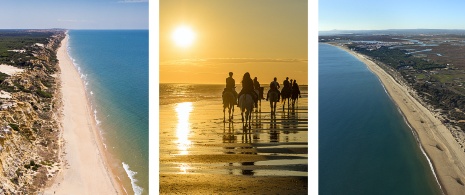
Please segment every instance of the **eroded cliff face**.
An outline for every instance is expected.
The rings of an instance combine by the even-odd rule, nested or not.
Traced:
[[[48,44],[36,44],[26,49],[34,56],[28,62],[28,66],[22,66],[23,72],[8,77],[0,83],[1,94],[0,99],[0,194],[31,194],[46,186],[48,182],[52,180],[59,170],[60,164],[61,144],[60,128],[61,100],[59,89],[59,81],[57,77],[58,65],[56,58],[56,51],[65,35],[63,31],[56,30],[47,40]]]

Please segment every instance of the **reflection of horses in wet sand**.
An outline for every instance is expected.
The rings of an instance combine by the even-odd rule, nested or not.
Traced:
[[[276,112],[276,105],[279,100],[277,99],[279,99],[279,95],[277,91],[270,91],[269,96],[270,105],[271,109],[271,115],[272,117],[275,116]]]
[[[251,121],[254,101],[251,95],[249,94],[244,94],[239,97],[239,106],[241,109],[242,124],[244,128],[247,127],[251,127],[250,123]],[[245,124],[244,121],[244,111],[245,113]]]
[[[283,112],[284,110],[285,105],[286,103],[286,99],[287,101],[287,105],[289,110],[290,101],[289,100],[291,97],[291,88],[286,86],[282,89],[281,93],[281,97],[283,105]]]
[[[224,121],[222,122],[226,122],[225,117],[225,109],[228,108],[228,121],[232,121],[233,117],[234,110],[234,106],[235,98],[232,92],[228,91],[224,93],[222,99],[223,97],[223,105]]]

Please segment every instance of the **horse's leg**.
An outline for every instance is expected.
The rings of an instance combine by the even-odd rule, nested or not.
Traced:
[[[285,104],[286,102],[286,98],[283,98],[283,103],[282,101],[283,105],[282,103],[283,107],[283,113],[284,111]]]
[[[233,103],[231,107],[232,107],[232,112],[231,119],[233,119],[234,115],[234,107],[235,107]]]
[[[223,110],[224,118],[223,122],[225,123],[225,108],[227,107],[223,106]]]
[[[246,110],[245,115],[245,126],[247,130],[249,126],[248,125],[248,119],[249,113],[247,112],[250,112]]]
[[[287,101],[288,101],[288,112],[290,108],[290,101],[291,101],[289,97]]]
[[[250,113],[249,120],[249,127],[251,128],[250,124],[252,120],[252,113]]]
[[[243,129],[245,127],[244,124],[244,118],[243,113],[244,113],[241,107],[241,114]]]

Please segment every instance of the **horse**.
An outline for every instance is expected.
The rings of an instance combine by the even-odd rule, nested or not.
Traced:
[[[300,89],[297,87],[293,89],[291,93],[292,105],[293,109],[294,108],[296,100],[298,100],[298,99],[300,96]]]
[[[259,110],[261,111],[261,100],[264,99],[263,96],[264,87],[260,87],[259,89],[255,89],[254,91],[257,95],[258,99],[258,103],[256,112],[260,111]]]
[[[254,101],[251,95],[249,94],[242,94],[239,98],[239,106],[241,110],[242,123],[243,127],[244,128],[248,126],[250,129],[251,125],[250,124],[252,116],[252,113],[254,105]],[[245,124],[244,121],[244,111],[245,113]]]
[[[226,122],[225,117],[225,109],[228,108],[228,120],[231,121],[232,121],[233,117],[234,109],[235,98],[233,93],[231,91],[227,91],[225,92],[224,92],[222,97],[223,99],[223,105],[224,121],[222,122]]]
[[[270,105],[271,109],[271,113],[272,117],[276,114],[276,105],[279,100],[279,93],[276,91],[270,91],[269,96]]]
[[[291,97],[291,88],[288,86],[284,86],[281,92],[281,97],[283,104],[283,112],[284,110],[284,109],[286,101],[287,100],[288,109],[289,107],[290,101],[289,100]]]

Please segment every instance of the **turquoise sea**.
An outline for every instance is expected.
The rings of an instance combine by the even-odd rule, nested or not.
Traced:
[[[423,195],[434,194],[442,194],[441,190],[427,158],[419,145],[411,129],[394,103],[391,99],[378,79],[363,63],[348,53],[336,47],[325,44],[319,44],[319,194],[410,194],[419,194]]]
[[[86,85],[87,93],[92,105],[97,123],[106,148],[110,154],[110,164],[116,171],[118,176],[123,182],[125,190],[130,194],[148,194],[149,172],[148,113],[148,30],[69,30],[68,52]]]

